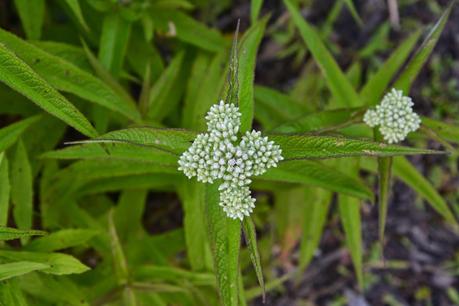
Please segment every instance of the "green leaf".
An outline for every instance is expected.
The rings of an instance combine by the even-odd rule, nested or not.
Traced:
[[[250,19],[252,24],[256,23],[257,20],[260,13],[261,8],[263,3],[263,0],[251,0],[251,6],[250,15],[251,19]]]
[[[339,109],[317,112],[305,115],[291,121],[282,124],[271,131],[278,133],[299,133],[312,132],[316,133],[329,131],[333,129],[337,129],[361,120],[363,112],[361,108],[347,108],[343,109]]]
[[[142,217],[144,212],[147,195],[147,190],[139,189],[135,189],[131,190],[124,190],[121,194],[114,212],[114,218],[115,226],[117,230],[120,241],[127,241],[131,237],[136,235],[143,230],[142,221]]]
[[[211,52],[218,52],[225,48],[227,44],[225,40],[217,30],[210,29],[203,24],[195,19],[177,10],[157,10],[151,13],[155,21],[156,22],[161,23],[165,27],[173,26],[172,33],[176,35],[178,39],[190,44]]]
[[[239,91],[238,96],[239,98],[238,103],[241,114],[241,125],[240,129],[241,133],[245,133],[246,131],[250,130],[254,114],[254,78],[257,55],[257,53],[268,19],[269,18],[264,18],[252,26],[244,35],[241,40],[239,53],[238,70],[238,75]]]
[[[50,54],[39,48],[22,40],[16,36],[6,31],[0,29],[0,42],[6,45],[9,49],[13,51],[39,75],[56,89],[73,94],[84,99],[118,113],[125,117],[138,122],[140,121],[140,115],[135,105],[131,100],[127,100],[115,92],[110,87],[90,73],[79,68],[60,57]]]
[[[15,5],[17,9],[24,31],[26,35],[29,40],[39,40],[41,36],[43,23],[44,19],[45,9],[45,0],[35,0],[31,1],[25,0],[15,0]]]
[[[119,76],[121,72],[129,39],[131,28],[131,22],[126,20],[118,13],[114,13],[105,16],[103,22],[101,35],[99,45],[99,52],[98,56],[103,66],[111,72],[115,76]]]
[[[209,243],[206,230],[202,225],[205,219],[205,196],[206,188],[204,184],[193,181],[187,180],[181,180],[181,183],[178,187],[178,191],[182,204],[184,212],[184,217],[183,221],[187,251],[187,256],[192,270],[199,271],[208,271],[212,270],[212,260]]]
[[[432,185],[406,158],[402,157],[394,158],[393,167],[394,175],[398,176],[402,180],[406,183],[421,196],[427,200],[431,204],[432,208],[445,218],[449,222],[455,224],[457,222],[452,212],[443,198],[436,190]]]
[[[82,273],[90,269],[75,258],[69,255],[60,253],[48,253],[30,252],[14,251],[0,250],[0,257],[11,260],[29,261],[46,264],[50,267],[42,270],[41,271],[46,273],[58,275],[71,274],[77,274]]]
[[[407,38],[391,55],[384,64],[368,81],[360,92],[361,99],[364,105],[374,105],[378,103],[387,89],[388,85],[410,54],[420,36],[421,32],[420,31],[416,31]]]
[[[443,198],[426,178],[404,157],[396,157],[393,161],[393,174],[410,187],[421,197],[427,201],[432,207],[449,222],[454,224],[458,222],[455,219],[454,215]],[[377,172],[377,164],[371,160],[362,160],[362,167],[370,171]]]
[[[26,230],[31,229],[33,216],[33,181],[30,163],[28,158],[27,153],[22,141],[19,141],[16,148],[11,164],[11,199],[12,203],[14,220],[19,229]],[[23,243],[27,241],[27,236],[22,239]]]
[[[0,81],[17,91],[45,110],[68,124],[87,136],[94,137],[97,133],[83,114],[64,97],[60,94],[38,75],[25,63],[12,52],[0,44]],[[0,42],[2,39],[2,35],[0,30]]]
[[[194,285],[199,286],[216,286],[216,280],[214,274],[210,273],[206,273],[194,272],[170,266],[141,265],[134,270],[133,273],[135,279],[140,281],[157,282],[164,282],[181,283],[188,282]]]
[[[328,136],[313,136],[297,134],[298,135],[287,135],[273,134],[268,137],[281,147],[283,156],[286,160],[295,159],[320,159],[359,156],[390,156],[405,155],[428,154],[444,154],[444,152],[431,150],[392,145],[363,140]]]
[[[227,217],[223,210],[219,205],[219,195],[217,183],[210,186],[206,186],[206,208],[208,232],[209,238],[214,259],[214,265],[221,302],[225,306],[238,306],[238,286],[239,264],[239,256],[241,228],[240,222]]]
[[[455,1],[451,1],[448,7],[434,26],[424,40],[422,44],[416,52],[395,83],[393,87],[401,90],[407,95],[414,81],[430,55],[432,52],[445,26],[450,14]]]
[[[120,242],[118,236],[114,221],[114,211],[113,209],[109,211],[108,220],[108,227],[111,244],[112,254],[114,269],[118,285],[123,285],[127,283],[129,273],[127,264],[123,250]]]
[[[14,144],[22,133],[33,124],[37,122],[40,118],[40,116],[34,116],[9,125],[0,129],[0,152],[4,151]]]
[[[65,0],[65,2],[70,9],[76,19],[79,23],[82,28],[87,32],[91,31],[90,30],[90,29],[86,22],[84,17],[78,0]]]
[[[306,195],[310,195],[309,199],[302,204],[306,206],[304,210],[305,214],[302,237],[300,247],[299,270],[301,271],[305,269],[310,262],[319,246],[327,215],[328,214],[332,198],[332,193],[316,188],[309,188]]]
[[[15,262],[3,264],[0,264],[0,282],[10,278],[26,274],[34,271],[41,270],[49,268],[49,265],[41,263],[24,261],[18,261],[20,262]]]
[[[363,255],[362,234],[360,207],[360,200],[354,197],[350,197],[346,195],[340,194],[338,196],[338,208],[340,217],[346,238],[346,245],[350,252],[357,278],[358,283],[360,288],[363,289],[363,266],[362,259]],[[358,162],[351,161],[351,164],[342,162],[339,164],[342,169],[349,170],[358,171]]]
[[[174,58],[155,84],[152,88],[150,94],[150,98],[146,109],[141,111],[146,114],[149,119],[157,120],[159,121],[162,119],[172,111],[178,102],[180,95],[176,95],[185,87],[181,83],[181,75],[182,73],[185,54],[180,51]]]
[[[335,106],[344,107],[360,105],[358,95],[351,84],[321,40],[319,35],[316,30],[305,21],[295,4],[290,0],[283,0],[286,6],[291,15],[293,21],[298,28],[302,37],[320,68],[336,101],[337,105]]]
[[[258,282],[262,290],[263,302],[266,298],[265,293],[265,287],[259,251],[258,252],[256,233],[254,224],[252,218],[246,217],[242,222],[245,239],[249,252],[251,261],[253,266],[254,267]]]
[[[347,7],[352,16],[359,26],[363,27],[363,22],[359,15],[355,6],[353,0],[343,0],[344,3]]]
[[[8,160],[3,151],[0,154],[0,228],[7,225],[9,208],[10,188],[9,173]],[[1,233],[0,236],[1,238]]]
[[[19,283],[15,279],[11,279],[2,283],[2,286],[0,286],[0,301],[4,304],[0,304],[0,305],[5,306],[13,305],[16,306],[27,306],[29,305],[22,291],[19,287]]]
[[[382,247],[384,243],[384,233],[387,215],[391,184],[392,160],[393,160],[392,156],[387,158],[378,158],[378,168],[379,188],[378,195],[379,193],[378,202],[379,213],[378,211],[379,219],[379,240]]]
[[[46,235],[46,233],[47,232],[35,230],[19,230],[19,229],[0,226],[0,241],[17,239],[25,237]]]
[[[432,130],[438,135],[442,138],[450,142],[456,143],[459,144],[459,123],[457,123],[453,124],[441,121],[436,120],[426,117],[422,117],[422,125],[423,125]]]
[[[255,86],[255,118],[262,123],[265,128],[269,130],[284,123],[286,121],[290,121],[296,119],[304,114],[309,113],[308,109],[287,95],[271,88],[260,86]]]
[[[84,244],[92,238],[98,233],[94,230],[82,229],[64,229],[59,231],[52,233],[44,237],[39,238],[34,240],[30,242],[25,246],[25,250],[29,251],[46,252],[50,252],[54,251],[68,248]]]
[[[191,68],[191,71],[186,90],[185,103],[183,110],[182,117],[183,126],[189,128],[196,130],[203,130],[206,128],[205,117],[211,106],[217,103],[222,91],[225,80],[227,55],[225,51],[217,53],[211,57],[207,54],[203,53],[198,54]]]
[[[314,161],[303,160],[299,161],[289,161],[280,163],[278,167],[268,170],[266,173],[259,177],[260,180],[265,180],[309,185],[316,186],[330,190],[343,193],[365,199],[372,199],[372,192],[358,179],[347,175],[339,171],[335,168],[329,167]]]

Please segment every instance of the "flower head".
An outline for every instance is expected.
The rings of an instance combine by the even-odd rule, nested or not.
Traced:
[[[392,88],[392,91],[386,94],[380,104],[373,109],[370,109],[365,113],[363,121],[371,127],[380,126],[379,129],[385,140],[389,143],[396,143],[404,140],[409,133],[415,131],[419,128],[421,122],[419,116],[412,110],[413,104],[411,97],[403,96],[403,92]]]
[[[182,154],[179,160],[179,168],[188,178],[197,177],[198,182],[211,183],[217,180],[222,180],[219,187],[220,195],[220,204],[227,216],[234,219],[238,218],[242,220],[244,216],[249,216],[255,205],[255,199],[251,197],[249,186],[252,175],[260,175],[272,167],[276,167],[278,162],[283,160],[280,147],[266,137],[262,137],[259,131],[246,132],[239,144],[236,144],[237,136],[240,126],[240,113],[237,106],[220,101],[220,103],[212,106],[206,116],[208,132],[198,135],[189,149]]]

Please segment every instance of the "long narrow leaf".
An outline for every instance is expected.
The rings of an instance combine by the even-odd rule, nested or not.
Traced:
[[[24,31],[28,39],[32,40],[36,40],[40,39],[41,35],[44,18],[45,12],[45,0],[36,0],[32,1],[24,0],[15,0],[15,5],[19,14]]]
[[[0,228],[7,225],[9,209],[10,190],[9,171],[8,160],[3,151],[0,154]]]
[[[82,133],[90,137],[95,137],[97,133],[86,118],[66,99],[60,94],[38,75],[25,63],[3,45],[0,45],[0,81],[17,91],[48,112],[62,120]]]
[[[0,264],[0,282],[10,278],[26,274],[35,271],[44,269],[49,268],[49,265],[41,263],[32,262],[24,261],[17,262],[3,264]]]

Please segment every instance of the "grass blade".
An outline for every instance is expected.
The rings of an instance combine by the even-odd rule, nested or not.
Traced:
[[[93,137],[98,134],[82,113],[65,98],[60,94],[38,75],[25,63],[3,45],[0,45],[0,81],[28,98],[33,102],[45,110],[68,124],[87,136]]]
[[[246,131],[250,130],[254,114],[254,77],[256,62],[258,48],[262,39],[266,25],[268,21],[268,18],[264,18],[252,26],[244,35],[241,40],[239,54],[240,54],[239,59],[238,74],[239,92],[238,94],[239,98],[238,103],[241,114],[241,125],[240,129],[241,133],[245,133]]]
[[[360,105],[358,95],[351,84],[321,40],[320,36],[313,27],[306,22],[295,5],[291,0],[284,0],[285,5],[290,13],[294,23],[298,28],[302,37],[320,68],[336,101],[338,107],[346,107]]]
[[[228,218],[219,205],[219,194],[217,185],[215,184],[210,186],[206,186],[206,209],[208,232],[211,248],[214,258],[214,264],[220,296],[221,302],[223,306],[238,306],[238,295],[239,258],[241,226],[239,221]]]
[[[33,210],[33,187],[31,167],[26,150],[22,141],[19,141],[16,147],[15,153],[12,160],[11,167],[11,199],[12,203],[14,220],[19,229],[28,230],[32,228]],[[23,244],[29,240],[27,236],[21,239]]]

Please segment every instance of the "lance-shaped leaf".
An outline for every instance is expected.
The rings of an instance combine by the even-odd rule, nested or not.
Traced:
[[[320,159],[359,156],[390,156],[405,155],[428,154],[444,154],[444,152],[432,150],[414,148],[402,146],[380,143],[364,140],[327,136],[295,135],[284,135],[274,134],[269,136],[269,139],[273,141],[281,147],[283,156],[286,160],[293,159]]]
[[[48,112],[62,120],[82,133],[90,137],[94,137],[98,134],[89,122],[80,111],[63,96],[59,93],[37,74],[25,63],[3,45],[0,43],[0,81],[17,91]],[[0,41],[3,41],[2,34],[2,30],[0,30]]]
[[[36,0],[32,1],[24,0],[15,0],[15,5],[19,14],[20,19],[25,33],[28,39],[33,40],[39,40],[41,36],[42,28],[44,19],[45,11],[45,0]]]
[[[214,184],[210,186],[206,186],[206,211],[208,231],[209,238],[214,259],[214,266],[217,278],[217,282],[222,305],[227,306],[238,306],[238,292],[239,260],[240,241],[241,229],[240,221],[231,219],[226,216],[223,210],[219,205],[218,185]]]
[[[297,160],[295,161],[286,161],[279,164],[277,168],[270,169],[257,179],[265,180],[301,184],[316,186],[365,199],[372,199],[372,192],[359,179],[345,174],[339,171],[335,168],[329,167],[315,161],[301,160]]]
[[[84,99],[109,109],[137,122],[140,121],[140,115],[133,102],[124,98],[118,94],[102,81],[86,71],[81,69],[60,57],[53,55],[35,46],[4,30],[0,29],[0,41],[12,51],[13,51],[39,75],[56,89],[73,94]]]
[[[4,152],[1,152],[0,155],[0,226],[6,226],[7,225],[9,209],[10,190],[9,171],[8,160],[6,157]],[[1,233],[1,227],[0,228]]]
[[[254,114],[254,84],[255,68],[258,48],[262,39],[268,18],[265,18],[253,25],[244,35],[241,40],[239,54],[238,69],[239,95],[238,93],[239,98],[238,103],[241,114],[241,124],[240,131],[243,133],[249,130],[251,127]]]
[[[34,116],[9,125],[0,129],[0,152],[4,151],[16,142],[19,136],[29,127],[40,119],[40,116]]]
[[[20,230],[15,228],[5,227],[0,227],[0,241],[17,239],[25,237],[46,235],[46,232],[42,231],[34,230]]]
[[[344,107],[349,106],[360,105],[359,101],[360,98],[347,78],[338,65],[335,60],[321,40],[320,36],[314,28],[306,22],[296,6],[291,0],[283,0],[286,6],[291,15],[293,21],[298,28],[302,37],[311,53],[319,66],[337,103],[337,106]]]
[[[41,263],[25,261],[21,261],[17,262],[3,264],[0,264],[0,282],[10,278],[26,274],[34,271],[41,270],[49,268],[49,265]]]
[[[87,229],[65,229],[52,233],[44,237],[41,237],[30,242],[24,248],[29,251],[50,252],[63,249],[81,245],[84,244],[96,235],[97,233],[96,231]]]
[[[414,81],[425,63],[432,52],[445,26],[451,12],[452,8],[456,1],[451,1],[448,7],[426,37],[414,56],[413,56],[408,64],[405,68],[400,76],[395,83],[393,87],[402,90],[406,94],[408,93]]]
[[[28,230],[32,228],[33,210],[33,181],[30,163],[26,150],[22,141],[19,141],[16,148],[11,164],[11,199],[13,206],[13,214],[15,222],[19,229]],[[28,238],[23,236],[22,243],[26,242]]]
[[[14,251],[0,250],[0,257],[11,260],[31,261],[45,264],[49,265],[49,267],[40,271],[47,273],[56,275],[73,274],[77,274],[82,273],[90,269],[78,260],[72,256],[66,254],[58,253],[50,253],[30,252]]]

